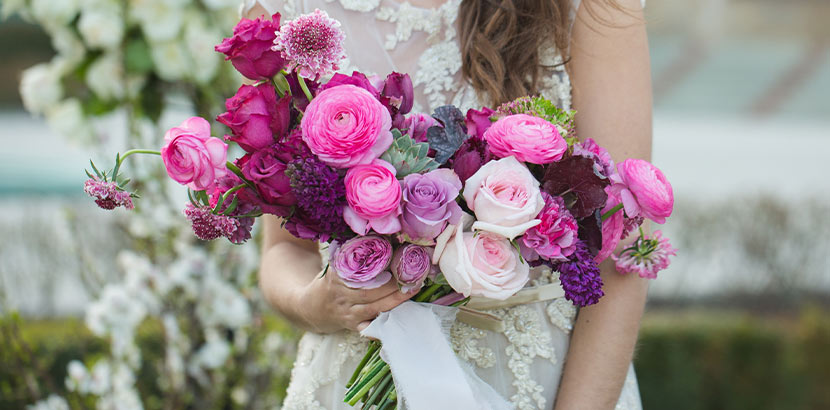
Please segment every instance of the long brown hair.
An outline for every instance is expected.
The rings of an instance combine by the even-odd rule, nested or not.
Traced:
[[[495,106],[518,97],[536,93],[541,68],[539,50],[543,43],[553,40],[553,44],[564,56],[568,48],[570,32],[570,18],[573,6],[571,0],[463,0],[459,9],[462,73],[465,79],[469,81],[480,96],[486,95],[490,103]]]

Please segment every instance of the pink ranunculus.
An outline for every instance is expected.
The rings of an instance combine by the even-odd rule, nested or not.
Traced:
[[[525,285],[529,278],[529,265],[523,262],[518,252],[505,237],[489,232],[464,232],[462,223],[456,227],[454,235],[441,254],[438,263],[445,278],[452,288],[465,296],[482,296],[494,299],[503,300],[513,295]]]
[[[291,124],[290,113],[291,96],[287,95],[278,100],[273,86],[265,83],[258,86],[244,85],[240,87],[235,95],[226,101],[226,112],[219,115],[216,120],[229,127],[232,132],[231,140],[237,142],[246,152],[252,152],[272,145],[286,134]]]
[[[335,168],[349,168],[362,164],[367,164],[380,157],[392,144],[391,117],[387,109],[370,93],[364,89],[351,85],[342,85],[321,91],[311,102],[304,113],[301,124],[303,139],[315,155],[323,162]]]
[[[276,35],[276,31],[280,30],[280,14],[276,13],[270,20],[264,16],[253,20],[243,18],[234,29],[232,37],[224,39],[221,44],[216,46],[215,50],[226,55],[236,69],[244,76],[253,80],[270,79],[285,66],[285,62],[279,51],[273,51],[272,46]]]
[[[477,220],[473,226],[474,229],[489,231],[511,239],[523,234],[526,230],[540,223],[536,217],[544,207],[545,203],[542,197],[538,182],[524,164],[519,163],[517,159],[511,156],[495,161],[488,162],[466,181],[463,193],[467,206],[475,213]]]
[[[390,267],[392,273],[398,282],[402,292],[406,293],[420,288],[433,269],[431,261],[433,250],[434,249],[414,244],[404,244],[397,249],[393,255]]]
[[[343,216],[347,224],[359,235],[366,235],[372,229],[379,234],[393,234],[401,231],[401,225],[398,217],[401,213],[401,204],[402,190],[401,185],[395,177],[395,168],[386,161],[377,159],[369,164],[356,166],[349,169],[345,176],[346,196],[348,205],[345,207]]]
[[[462,185],[458,177],[451,169],[437,169],[424,174],[411,174],[406,176],[403,181],[401,222],[402,228],[402,237],[409,241],[425,244],[432,244],[434,239],[443,231],[448,224],[457,224],[463,212],[456,200]]]
[[[408,116],[404,122],[403,127],[411,138],[417,142],[427,142],[427,133],[429,128],[436,125],[440,125],[434,118],[426,114],[416,113]]]
[[[602,242],[601,248],[595,258],[595,262],[599,263],[608,258],[615,250],[621,239],[624,228],[624,214],[621,209],[603,221],[601,226]],[[605,188],[608,198],[605,206],[601,211],[601,215],[608,212],[620,203],[620,199],[609,186]]]
[[[561,160],[569,145],[560,134],[555,125],[543,119],[525,114],[515,114],[501,118],[484,132],[484,138],[488,143],[491,151],[497,156],[502,158],[514,156],[520,161],[538,164],[546,164]]]
[[[227,171],[225,164],[227,157],[228,145],[218,138],[211,137],[209,124],[205,119],[198,117],[191,117],[178,126],[170,129],[165,133],[164,139],[165,143],[161,150],[161,156],[168,174],[172,179],[196,191],[210,189],[214,184],[216,179],[225,175]]]
[[[627,159],[617,166],[618,178],[614,178],[611,188],[621,199],[627,216],[631,218],[642,216],[655,222],[661,224],[665,222],[665,218],[671,215],[673,208],[674,200],[672,188],[663,173],[656,167],[647,161],[639,159]]]
[[[381,286],[388,282],[393,276],[388,269],[392,256],[392,246],[389,241],[382,237],[372,235],[352,238],[341,244],[335,242],[332,246],[331,255],[332,266],[338,276],[347,286],[354,288],[373,289]]]
[[[547,261],[566,261],[570,255],[574,252],[578,238],[578,227],[577,222],[567,209],[561,197],[556,197],[543,193],[545,200],[545,206],[537,217],[542,222],[526,231],[522,238],[524,245],[532,249]]]

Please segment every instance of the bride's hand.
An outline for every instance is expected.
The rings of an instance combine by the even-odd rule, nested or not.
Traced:
[[[314,331],[318,333],[329,333],[345,329],[358,331],[364,328],[382,312],[390,310],[415,295],[417,291],[411,292],[406,294],[399,291],[396,281],[392,279],[382,286],[374,289],[355,289],[347,287],[339,278],[332,268],[322,277],[318,276],[306,286],[300,299],[307,307],[302,310],[305,322],[312,326]]]

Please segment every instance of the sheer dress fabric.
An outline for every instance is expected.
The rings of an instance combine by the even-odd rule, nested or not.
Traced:
[[[460,0],[449,0],[433,8],[413,6],[404,0],[245,0],[239,10],[243,15],[258,3],[270,13],[280,12],[285,21],[318,8],[340,21],[346,36],[346,52],[350,59],[343,64],[339,72],[350,74],[354,69],[369,75],[386,75],[394,71],[410,74],[415,88],[415,112],[430,113],[440,105],[453,104],[464,110],[482,106],[472,87],[462,80],[456,20]],[[453,348],[458,356],[473,366],[477,374],[519,410],[551,409],[554,404],[577,310],[568,300],[557,299],[486,311],[504,321],[504,332],[485,331],[458,321],[452,326],[450,337]],[[367,348],[367,341],[355,332],[342,331],[334,334],[306,333],[302,336],[283,408],[287,410],[353,409],[343,402],[345,384]],[[540,50],[545,72],[540,87],[542,95],[567,109],[571,107],[571,85],[557,49],[552,44]],[[642,409],[634,368],[630,367],[616,410]],[[532,272],[533,278],[527,286],[537,286],[558,281],[556,272],[536,267]],[[329,252],[321,249],[323,267]]]

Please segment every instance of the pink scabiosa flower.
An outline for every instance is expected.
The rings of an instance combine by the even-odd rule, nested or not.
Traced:
[[[282,57],[287,60],[289,70],[295,70],[303,77],[315,80],[339,70],[339,62],[345,58],[343,43],[345,36],[338,21],[329,17],[326,12],[317,9],[312,13],[303,15],[285,24],[276,33],[272,50],[281,51]]]
[[[611,258],[615,261],[616,269],[622,274],[636,273],[643,278],[655,279],[659,271],[666,269],[670,263],[669,256],[676,256],[677,250],[671,246],[667,238],[663,237],[660,230],[654,232],[652,238],[648,238],[642,235],[629,247],[623,250],[619,256],[613,254]]]
[[[197,207],[192,204],[187,204],[183,212],[187,219],[192,223],[192,227],[196,236],[201,239],[207,241],[216,239],[223,236],[230,239],[238,229],[238,223],[234,218],[227,216],[213,214],[209,208],[203,207]]]
[[[576,221],[567,209],[561,197],[555,197],[543,192],[542,194],[545,201],[545,206],[537,217],[542,223],[527,230],[522,237],[524,245],[532,249],[544,259],[552,261],[565,261],[574,252],[578,238],[578,226]]]
[[[131,198],[133,194],[118,187],[115,182],[106,182],[96,178],[92,178],[84,182],[84,192],[95,199],[95,203],[102,209],[111,210],[117,207],[122,206],[129,210],[135,209]]]

